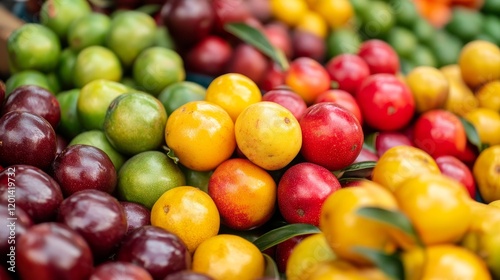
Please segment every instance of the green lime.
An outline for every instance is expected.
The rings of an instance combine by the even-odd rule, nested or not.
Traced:
[[[83,128],[79,120],[77,110],[77,103],[80,92],[80,89],[73,89],[67,91],[61,92],[56,95],[57,100],[59,101],[61,112],[61,118],[60,123],[57,129],[66,137],[70,139],[74,137],[83,131]]]
[[[56,72],[53,72],[46,74],[47,79],[49,83],[50,91],[55,95],[61,91],[61,84],[59,80]]]
[[[426,44],[429,44],[430,42],[433,38],[435,32],[435,28],[426,20],[423,18],[419,18],[419,19],[415,21],[412,30],[416,37],[418,38],[419,42]]]
[[[50,83],[46,75],[38,71],[30,70],[26,70],[14,74],[9,77],[6,82],[6,95],[8,95],[16,88],[22,85],[36,85],[44,88],[50,91],[51,89]]]
[[[60,41],[56,34],[48,28],[40,24],[30,23],[24,25],[12,32],[8,39],[7,44],[9,62],[12,69],[16,71],[29,70],[37,70],[46,73],[53,71],[56,67],[58,62],[61,49]]]
[[[483,33],[488,35],[492,38],[493,38],[496,44],[500,46],[500,18],[493,16],[489,15],[484,18],[483,27]]]
[[[330,32],[326,40],[327,54],[327,58],[329,59],[340,54],[345,53],[353,53],[351,54],[357,53],[362,42],[361,38],[358,33],[354,30],[346,28],[335,30]]]
[[[186,180],[186,185],[196,187],[208,193],[208,183],[210,178],[213,173],[213,171],[198,171],[192,170],[184,166],[180,165],[180,167],[185,176]]]
[[[438,64],[435,57],[430,49],[424,45],[418,45],[415,49],[410,58],[411,63],[415,66],[427,66],[436,67],[439,65]]]
[[[451,19],[447,24],[445,28],[451,33],[463,40],[466,41],[472,40],[477,34],[481,33],[483,22],[483,18],[481,14],[473,10],[467,8],[461,7],[455,7],[452,11],[452,15]]]
[[[115,149],[120,152],[127,155],[134,155],[146,151],[158,149],[163,144],[165,144],[165,129],[167,118],[167,114],[161,102],[153,96],[143,93],[126,93],[119,96],[109,105],[104,122],[103,129],[108,139]]]
[[[100,45],[104,45],[106,37],[111,25],[111,19],[107,15],[100,13],[93,12],[86,15],[74,21],[71,25],[68,31],[68,43],[70,47],[74,50],[78,52],[87,47],[91,46]]]
[[[183,65],[182,58],[173,50],[161,47],[152,47],[143,51],[137,58],[133,66],[133,76],[139,87],[141,89],[156,96],[167,86],[176,82],[183,81],[186,75]]]
[[[497,16],[500,15],[500,0],[485,0],[485,1],[482,7],[481,11],[487,14],[493,15]]]
[[[387,35],[386,41],[391,45],[401,58],[402,57],[407,58],[411,56],[415,49],[418,43],[416,36],[409,30],[407,28],[401,27],[395,26],[397,27],[392,28]]]
[[[73,21],[78,19],[86,15],[91,12],[91,8],[87,0],[58,0],[56,1],[45,1],[42,6],[40,12],[40,20],[42,24],[50,28],[58,35],[61,40],[66,40],[69,27]]]
[[[369,0],[351,0],[351,5],[352,5],[354,9],[356,14],[358,14],[363,10],[369,5]]]
[[[86,131],[81,133],[77,135],[72,139],[68,145],[83,144],[93,146],[98,148],[105,152],[114,164],[115,170],[119,171],[123,164],[127,160],[125,156],[121,154],[110,144],[103,131],[99,130],[92,130]]]
[[[173,49],[175,48],[175,44],[168,30],[165,26],[158,26],[156,30],[155,44],[153,45],[160,47],[168,48],[169,49]]]
[[[66,89],[70,89],[74,88],[73,75],[74,68],[76,61],[77,57],[77,53],[69,48],[65,48],[62,52],[60,56],[57,71],[58,78],[61,84],[62,88]]]
[[[376,1],[371,1],[366,9],[364,9],[360,15],[363,23],[361,31],[366,37],[371,38],[383,38],[388,32],[395,24],[395,13],[392,7],[388,3],[378,0],[374,0]]]
[[[206,92],[206,88],[196,83],[188,81],[180,81],[182,82],[177,82],[166,87],[158,96],[158,98],[162,103],[165,108],[168,115],[172,114],[173,111],[186,103],[191,101],[204,100]]]
[[[187,184],[184,175],[178,165],[164,153],[157,151],[147,151],[136,155],[127,160],[119,170],[118,177],[117,190],[120,198],[124,200],[141,204],[150,210],[158,198],[165,192],[170,189]]]
[[[413,1],[409,0],[391,0],[390,3],[394,11],[396,17],[396,21],[398,25],[404,26],[410,28],[420,19],[420,16],[415,5]]]
[[[106,41],[107,47],[116,53],[116,54],[125,67],[131,66],[138,55],[145,49],[154,46],[156,39],[156,24],[153,18],[147,14],[140,12],[131,10],[129,11],[124,11],[112,18],[111,25]]]
[[[74,82],[75,86],[81,88],[90,82],[95,80],[104,79],[117,82],[122,78],[122,70],[120,62],[117,56],[110,50],[101,46],[91,46],[84,49],[78,54],[74,67]]]
[[[437,30],[432,41],[429,43],[429,47],[433,53],[437,61],[437,66],[440,67],[447,65],[454,64],[458,63],[458,58],[460,54],[463,44],[460,39],[450,34],[443,30]]]
[[[119,83],[106,80],[97,80],[91,82],[82,88],[78,99],[77,108],[79,119],[82,125],[88,130],[97,129],[102,129],[107,110],[112,101],[118,96],[130,90],[127,86]]]

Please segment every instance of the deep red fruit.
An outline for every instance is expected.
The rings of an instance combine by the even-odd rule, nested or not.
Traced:
[[[425,151],[435,158],[445,155],[458,156],[465,150],[467,142],[467,138],[465,130],[461,121],[455,114],[445,110],[438,109],[425,112],[419,117],[415,123],[414,128],[414,137],[413,141],[417,147]]]
[[[211,35],[199,41],[192,49],[190,49],[186,55],[186,67],[187,69],[196,73],[204,74],[212,76],[217,76],[223,73],[225,67],[231,57],[232,52],[232,48],[228,42],[220,37]]]
[[[413,144],[408,136],[403,133],[399,132],[379,132],[375,139],[375,148],[379,157],[383,155],[387,150],[393,147],[402,145],[409,146],[413,146]]]
[[[215,16],[215,20],[214,31],[219,34],[227,34],[224,28],[225,24],[233,22],[243,22],[251,16],[249,8],[244,0],[211,0],[211,1]]]
[[[22,111],[31,113],[39,116],[47,120],[51,125],[55,129],[59,123],[61,115],[61,112],[59,103],[55,96],[47,90],[38,86],[32,85],[25,85],[18,87],[11,92],[5,101],[3,106],[1,116],[12,111]]]
[[[379,158],[378,155],[367,148],[363,147],[360,153],[354,162],[355,163],[367,161],[378,161]]]
[[[104,263],[96,267],[89,280],[112,280],[116,279],[137,280],[153,280],[152,276],[143,268],[139,266],[132,263],[116,261]]]
[[[305,31],[296,29],[292,32],[291,41],[292,39],[293,56],[294,58],[305,57],[309,57],[321,63],[322,63],[325,58],[326,52],[326,45],[324,39],[310,32]]]
[[[0,118],[0,137],[1,141],[0,150],[0,164],[6,166],[18,164],[24,164],[34,166],[43,169],[49,167],[56,155],[57,146],[56,141],[56,134],[50,123],[41,117],[27,112],[14,111],[6,114]]]
[[[276,48],[282,51],[287,58],[291,59],[293,56],[293,47],[291,35],[290,35],[288,26],[281,22],[274,21],[269,23],[264,26],[264,33],[271,44]]]
[[[146,225],[150,225],[150,213],[149,209],[138,203],[121,201],[120,203],[124,209],[127,221],[128,228],[127,229],[127,234],[131,233],[136,229]]]
[[[471,171],[465,164],[455,157],[451,156],[439,156],[435,160],[442,174],[461,183],[465,187],[469,194],[472,199],[476,199],[476,186],[474,178]]]
[[[361,111],[355,99],[351,94],[346,91],[338,89],[330,89],[319,95],[316,99],[314,103],[328,102],[332,102],[346,109],[355,115],[361,125],[363,124],[363,120]]]
[[[271,61],[268,62],[268,63],[262,79],[258,84],[260,89],[266,92],[285,84],[285,72],[275,63]]]
[[[272,17],[272,13],[270,4],[268,0],[248,0],[247,2],[248,8],[253,17],[257,19],[261,22],[266,22]]]
[[[372,75],[382,73],[395,74],[399,71],[400,67],[400,63],[399,58],[397,54],[393,48],[387,43],[381,40],[376,39],[372,39],[366,41],[362,43],[359,49],[358,54],[367,64],[369,68]]]
[[[268,60],[262,53],[252,46],[245,43],[241,43],[235,47],[234,51],[232,55],[229,60],[225,70],[226,73],[239,73],[244,75],[249,78],[256,83],[259,84],[262,80],[267,69],[268,64]]]
[[[16,252],[15,247],[11,248],[22,234],[23,235],[33,224],[33,220],[29,216],[22,208],[18,207],[13,207],[13,205],[5,204],[2,203],[0,206],[0,218],[4,221],[4,226],[0,227],[0,259],[4,265],[9,262],[12,256],[14,261]],[[4,279],[1,277],[0,275],[0,279]]]
[[[285,172],[279,181],[277,194],[279,210],[285,220],[289,223],[306,223],[318,226],[320,217],[321,209],[323,203],[330,194],[341,188],[340,184],[336,177],[328,169],[316,164],[308,162],[303,162],[292,166]]]
[[[58,134],[56,134],[56,154],[60,154],[68,145],[69,143],[67,139],[62,136]]]
[[[198,273],[186,270],[187,271],[181,271],[176,273],[170,274],[166,277],[165,276],[164,280],[213,280],[213,278],[208,276],[208,275]]]
[[[362,149],[364,137],[362,128],[355,116],[346,109],[330,102],[324,102],[315,104],[309,107],[299,121],[302,132],[302,144],[301,153],[307,161],[320,165],[330,170],[338,170],[346,167],[353,163]]]
[[[347,92],[355,96],[361,84],[370,74],[370,70],[366,62],[360,57],[356,55],[352,54],[342,54],[337,56],[330,59],[327,63],[325,67],[329,74],[332,81],[338,83],[338,88]]]
[[[362,112],[365,123],[374,128],[381,131],[393,131],[401,129],[409,124],[415,112],[415,102],[412,94],[409,88],[400,80],[396,76],[388,74],[375,74],[364,80],[356,95],[356,100]]]
[[[286,272],[287,262],[293,250],[297,244],[298,244],[305,238],[310,235],[299,235],[286,240],[286,241],[279,243],[276,248],[276,256],[275,258],[278,269],[280,273],[284,273]]]
[[[288,109],[295,117],[299,120],[306,110],[307,106],[304,100],[297,94],[290,89],[283,87],[284,88],[279,88],[268,91],[262,96],[262,101],[269,101],[277,103]]]
[[[36,225],[32,227],[20,237],[16,245],[17,252],[16,265],[20,278],[25,279],[49,280],[60,279],[87,280],[93,271],[93,258],[89,247],[83,238],[65,225],[51,222]]]

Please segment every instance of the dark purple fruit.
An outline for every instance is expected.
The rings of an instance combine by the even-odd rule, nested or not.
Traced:
[[[164,280],[213,280],[213,278],[207,275],[194,272],[190,271],[181,271],[176,273],[170,274],[166,277],[165,276]]]
[[[154,280],[151,276],[148,271],[141,267],[132,263],[115,261],[116,262],[107,262],[100,265],[96,267],[89,280]]]
[[[127,234],[132,232],[137,229],[143,226],[150,225],[150,212],[147,208],[142,205],[133,202],[129,202],[121,201],[120,203],[124,209],[128,225]]]
[[[7,261],[11,261],[11,257],[14,257],[15,261],[15,242],[18,241],[19,237],[27,231],[27,229],[33,225],[33,221],[25,211],[19,207],[15,207],[15,204],[3,204],[3,202],[0,206],[0,219],[4,222],[4,226],[0,226],[0,259],[4,265]]]
[[[50,222],[33,226],[20,237],[16,249],[17,256],[16,261],[16,267],[21,279],[27,279],[48,280],[61,279],[84,280],[88,279],[93,269],[93,258],[89,247],[83,238],[73,230],[62,224]]]
[[[320,37],[310,32],[299,30],[295,30],[292,34],[292,45],[294,52],[294,58],[303,57],[309,57],[319,62],[323,62],[325,58],[326,52],[326,48],[325,41]]]
[[[59,206],[63,200],[63,196],[60,188],[56,181],[46,173],[40,169],[32,166],[24,165],[15,165],[5,168],[0,174],[0,201],[4,206],[12,201],[12,196],[15,196],[15,201],[16,209],[22,208],[31,218],[35,223],[39,223],[54,220]]]
[[[7,98],[3,107],[1,115],[5,114],[12,111],[22,111],[31,113],[39,116],[47,120],[55,130],[60,121],[61,113],[60,104],[54,95],[46,89],[35,85],[23,85],[12,91]]]
[[[90,189],[100,190],[111,194],[115,189],[117,181],[117,176],[116,171],[112,162],[105,152],[98,148],[88,145],[79,144],[69,146],[59,154],[54,160],[52,166],[53,177],[58,182],[65,197],[69,196],[79,191]]]
[[[130,262],[142,266],[152,275],[154,279],[164,279],[167,275],[190,268],[191,260],[191,256],[185,245],[178,236],[161,228],[153,226],[145,226],[136,230],[126,237],[122,246],[118,252],[116,260],[121,261]]]
[[[59,209],[57,221],[66,225],[80,234],[87,242],[93,253],[95,259],[101,260],[109,256],[118,245],[126,233],[127,227],[127,222],[123,208],[117,199],[106,193],[98,190],[89,189],[75,193],[64,200],[61,204]]]
[[[3,115],[0,119],[0,163],[4,166],[19,164],[31,165],[43,169],[48,168],[56,156],[56,134],[50,123],[41,117],[27,112],[14,111]]]
[[[3,266],[0,266],[0,279],[3,280],[10,280],[12,279],[10,275],[9,276],[10,272],[8,272],[7,268]],[[15,271],[15,268],[11,268],[11,269]],[[8,263],[7,266],[9,265]]]
[[[242,74],[246,76],[256,83],[260,83],[263,78],[268,66],[268,60],[262,53],[252,46],[245,43],[241,43],[235,48],[233,53],[227,65],[226,70],[227,73],[238,73]]]
[[[56,150],[56,154],[60,154],[68,145],[68,140],[62,136],[58,134],[56,134],[56,144],[57,149]]]
[[[232,49],[229,43],[225,40],[217,36],[208,36],[199,42],[191,49],[186,53],[186,66],[188,70],[197,73],[204,74],[215,77],[222,74],[227,63],[231,57]]]

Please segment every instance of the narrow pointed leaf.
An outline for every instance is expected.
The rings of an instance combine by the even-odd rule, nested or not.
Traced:
[[[474,145],[478,150],[480,152],[486,148],[486,145],[483,144],[480,139],[476,129],[469,121],[462,117],[460,119],[464,127],[467,137],[468,141]]]
[[[308,234],[313,234],[321,232],[317,227],[309,224],[304,224],[298,223],[296,224],[291,224],[280,227],[272,230],[262,235],[253,242],[261,251],[263,251],[274,246],[291,238],[297,236]]]
[[[398,255],[395,254],[391,255],[386,254],[383,252],[369,248],[363,247],[355,247],[354,250],[355,251],[371,261],[387,276],[391,279],[396,280],[404,280],[405,278],[404,271],[404,267],[402,262]]]
[[[362,162],[354,163],[347,167],[343,169],[335,171],[333,173],[336,177],[340,179],[345,177],[356,178],[367,178],[371,173],[377,162],[373,161],[366,161]]]
[[[376,154],[377,153],[376,148],[376,139],[379,133],[378,132],[374,132],[365,137],[363,145],[364,148]]]
[[[271,278],[275,280],[280,280],[280,274],[277,265],[273,259],[268,255],[267,254],[263,254],[264,258],[266,263],[264,276],[267,278]]]

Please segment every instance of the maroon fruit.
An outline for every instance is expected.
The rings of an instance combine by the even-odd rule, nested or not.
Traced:
[[[224,25],[233,22],[243,22],[252,15],[251,14],[250,11],[245,1],[246,0],[212,0],[212,5],[215,15],[215,20],[214,31],[220,34],[227,34],[224,28]]]
[[[4,222],[4,226],[0,227],[0,259],[4,265],[7,261],[15,261],[16,248],[15,243],[21,235],[25,233],[33,224],[32,220],[26,212],[21,208],[15,207],[15,203],[3,204],[3,202],[0,206],[0,218]]]
[[[122,206],[125,212],[128,227],[127,230],[127,234],[131,233],[136,229],[146,225],[150,225],[150,212],[147,208],[142,205],[136,203],[130,202],[121,201],[120,203]]]
[[[186,246],[178,236],[161,228],[153,226],[143,226],[127,236],[117,255],[117,260],[134,263],[143,267],[152,275],[154,279],[162,279],[168,275],[183,270],[189,269],[191,264],[191,256]]]
[[[208,36],[199,42],[191,49],[187,52],[185,60],[187,69],[193,72],[213,76],[217,76],[223,73],[224,69],[230,58],[232,53],[232,48],[228,42],[220,37],[216,36]]]
[[[17,268],[21,279],[53,280],[58,279],[87,280],[91,274],[93,269],[93,260],[91,252],[85,240],[78,234],[66,226],[58,223],[43,223],[32,227],[21,236],[17,245]]]
[[[361,111],[355,99],[351,94],[346,91],[339,89],[331,89],[322,93],[318,96],[314,102],[315,103],[328,102],[332,102],[346,109],[350,112],[352,112],[362,126],[363,120]]]
[[[293,57],[293,48],[292,39],[289,30],[288,26],[283,23],[279,22],[272,22],[264,25],[264,33],[271,44],[276,48],[282,51],[287,58],[290,59]]]
[[[399,71],[400,65],[399,57],[393,48],[387,43],[381,40],[376,39],[372,39],[362,43],[359,49],[358,54],[367,64],[370,70],[371,74],[387,73],[388,74],[395,74]]]
[[[338,88],[342,90],[346,91],[355,96],[360,86],[364,79],[370,76],[370,70],[366,62],[360,57],[356,55],[352,54],[341,54],[329,60],[326,65],[326,69],[328,72],[332,81],[338,84]]]
[[[244,75],[249,78],[256,83],[259,84],[263,78],[268,64],[268,59],[259,51],[255,48],[247,44],[243,43],[237,46],[234,51],[227,65],[225,72],[230,73],[239,73]]]
[[[12,111],[22,111],[31,113],[39,116],[47,120],[55,130],[60,121],[61,115],[61,111],[59,103],[55,96],[50,92],[48,90],[38,86],[32,85],[23,85],[13,90],[7,98],[3,107],[1,115],[5,114]]]
[[[127,222],[124,210],[118,200],[105,192],[91,189],[78,192],[68,197],[61,203],[57,219],[61,223],[65,224],[72,229],[79,233],[87,242],[93,253],[95,259],[101,260],[109,256],[119,243],[126,233],[127,229]]]
[[[0,174],[0,201],[5,205],[10,204],[9,197],[15,196],[15,202],[16,208],[21,208],[32,218],[35,223],[39,223],[53,220],[56,215],[58,207],[63,200],[63,196],[60,188],[56,181],[46,173],[40,169],[32,166],[24,165],[14,165],[6,168]]]
[[[298,244],[305,238],[310,235],[298,235],[300,236],[295,236],[285,241],[278,244],[276,248],[276,256],[275,258],[278,269],[280,273],[285,273],[286,271],[287,262],[293,250],[297,244]]]
[[[194,272],[190,271],[181,271],[171,274],[170,274],[163,279],[164,280],[213,280],[213,278],[207,275]]]
[[[56,154],[60,154],[68,145],[69,143],[67,139],[62,136],[58,134],[56,134]]]
[[[295,117],[299,120],[308,107],[302,97],[288,88],[282,87],[284,88],[279,88],[268,91],[262,96],[262,101],[269,101],[277,103],[288,109]]]
[[[0,164],[6,166],[18,164],[30,165],[44,169],[48,168],[56,156],[57,145],[56,140],[56,134],[50,123],[41,117],[27,112],[14,111],[3,115],[0,119]]]
[[[100,149],[92,146],[79,144],[69,146],[56,157],[52,165],[53,178],[60,184],[62,192],[66,197],[76,192],[88,189],[93,189],[111,193],[114,191],[117,181],[117,175],[113,164],[107,154]]]
[[[383,155],[386,151],[393,147],[402,145],[407,146],[413,146],[411,140],[408,136],[403,133],[399,132],[379,132],[375,139],[375,148],[379,157]]]
[[[355,163],[367,161],[378,161],[379,158],[376,153],[373,152],[367,148],[363,147],[360,153],[354,162]]]
[[[302,30],[297,29],[292,32],[292,40],[291,42],[293,50],[293,58],[305,57],[309,57],[321,63],[322,63],[325,58],[326,52],[326,45],[324,39],[310,32]]]
[[[115,261],[113,262],[107,262],[100,265],[96,267],[89,280],[148,280],[153,280],[152,276],[143,268],[139,266],[132,263]]]
[[[268,62],[268,63],[262,79],[258,84],[260,89],[266,92],[285,84],[285,73],[281,68],[280,66],[275,63],[271,61]]]
[[[476,186],[474,178],[470,169],[461,161],[455,157],[451,156],[439,156],[435,160],[442,174],[461,183],[465,187],[469,194],[472,199],[476,199]]]
[[[307,162],[303,162],[292,166],[285,172],[279,181],[277,193],[278,204],[280,212],[284,218],[289,223],[306,223],[318,226],[320,217],[321,209],[323,203],[330,194],[341,188],[340,184],[335,175],[327,169],[319,165]]]
[[[269,1],[270,0],[247,0],[247,2],[248,8],[252,16],[259,20],[261,22],[267,22],[272,16],[271,7]]]

